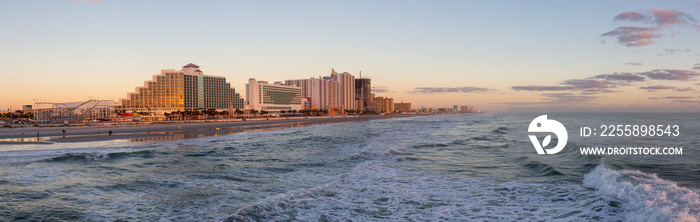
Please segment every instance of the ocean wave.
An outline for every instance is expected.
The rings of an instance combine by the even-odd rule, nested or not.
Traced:
[[[359,165],[349,172],[341,174],[336,181],[313,188],[293,191],[273,196],[255,204],[241,208],[233,215],[223,221],[340,221],[350,219],[361,221],[412,221],[416,220],[435,221],[491,220],[502,221],[527,220],[547,220],[556,219],[565,221],[576,220],[599,221],[620,220],[614,213],[619,207],[611,206],[608,201],[576,184],[515,182],[509,182],[437,175],[423,171],[407,170],[386,166],[386,162],[368,161]]]
[[[445,147],[449,146],[447,144],[439,143],[429,143],[425,144],[421,144],[413,146],[415,148],[423,148],[440,147]]]
[[[589,173],[584,175],[583,186],[594,189],[596,193],[604,197],[621,202],[622,211],[626,221],[697,221],[700,217],[700,197],[696,191],[689,188],[680,187],[674,182],[662,179],[655,174],[649,174],[636,170],[629,170],[625,169],[619,170],[609,169],[603,165],[599,165]]]
[[[498,128],[492,131],[492,133],[501,134],[508,134],[508,132],[506,132],[510,129],[507,127],[498,127]]]
[[[538,176],[542,177],[555,176],[560,176],[564,175],[564,174],[560,172],[554,167],[550,165],[542,163],[538,161],[531,160],[521,165],[523,166],[523,167],[531,172],[530,176]]]
[[[132,157],[136,156],[144,158],[152,158],[155,152],[150,150],[140,150],[142,151],[126,152],[102,153],[68,153],[58,156],[48,158],[39,160],[45,162],[76,162],[97,161],[111,159],[118,159]]]

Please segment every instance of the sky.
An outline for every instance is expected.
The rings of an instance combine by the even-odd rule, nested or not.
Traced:
[[[225,76],[237,92],[242,93],[249,77],[270,82],[330,75],[331,69],[371,78],[376,96],[392,97],[397,102],[412,102],[413,108],[470,105],[482,110],[498,112],[518,108],[556,107],[574,109],[595,107],[605,109],[700,109],[700,1],[361,1],[140,1],[114,0],[18,1],[2,0],[0,6],[0,110],[16,109],[36,101],[71,102],[94,98],[119,100],[163,69],[180,69],[184,64],[195,63],[207,75]]]

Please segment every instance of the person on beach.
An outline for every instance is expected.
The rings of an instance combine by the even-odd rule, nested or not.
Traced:
[[[66,133],[66,131],[64,130],[62,130],[63,135],[67,134]]]

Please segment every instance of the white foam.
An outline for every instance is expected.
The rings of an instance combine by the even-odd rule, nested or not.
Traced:
[[[603,165],[600,165],[584,176],[583,185],[586,187],[595,189],[596,193],[610,199],[622,201],[623,215],[627,221],[697,221],[700,216],[700,198],[697,191],[683,187],[679,187],[676,183],[659,178],[657,175],[644,173],[637,170],[614,170],[607,168]]]
[[[359,165],[351,171],[340,175],[337,181],[310,189],[294,191],[268,198],[260,203],[249,206],[240,210],[230,219],[246,221],[265,221],[290,220],[307,221],[328,220],[333,221],[351,218],[361,221],[375,221],[379,220],[394,221],[421,220],[433,221],[440,220],[454,220],[458,221],[489,220],[503,221],[526,220],[568,221],[575,220],[621,220],[615,213],[616,208],[608,205],[606,200],[579,185],[523,182],[507,182],[459,177],[435,175],[422,171],[413,171],[390,167],[379,161],[368,161]]]

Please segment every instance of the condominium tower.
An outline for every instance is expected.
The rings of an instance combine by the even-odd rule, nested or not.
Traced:
[[[339,109],[348,109],[353,110],[357,109],[355,100],[355,77],[348,72],[339,73],[332,69],[330,76],[316,78],[287,80],[284,84],[298,86],[302,88],[302,96],[311,98],[311,105],[312,109],[327,110],[332,107]]]
[[[172,69],[163,69],[160,74],[153,76],[153,80],[146,81],[142,87],[137,87],[135,92],[127,94],[127,99],[120,100],[121,107],[118,108],[125,111],[163,113],[177,111],[213,109],[222,110],[228,109],[230,105],[234,108],[244,108],[244,101],[237,92],[230,85],[225,78],[220,76],[206,75],[201,71],[197,65],[191,63],[186,65],[179,71]]]
[[[295,86],[291,86],[285,85],[280,82],[276,82],[275,84],[270,84],[266,81],[258,81],[254,78],[250,78],[248,83],[246,85],[246,102],[249,107],[256,110],[274,112],[293,110],[302,110],[302,88]]]
[[[370,111],[374,110],[373,101],[374,103],[374,97],[371,91],[371,79],[367,78],[356,78],[355,81],[356,110],[365,110]]]
[[[339,84],[333,79],[327,77],[325,78],[314,78],[306,79],[288,80],[284,83],[287,85],[300,87],[302,90],[302,97],[307,97],[311,98],[310,104],[312,109],[321,110],[327,110],[331,107],[339,106],[338,94]]]
[[[349,73],[345,72],[341,73],[337,73],[333,68],[330,77],[335,80],[338,84],[338,89],[337,93],[338,103],[339,106],[344,107],[344,109],[353,110],[357,109],[355,99],[355,77]]]

